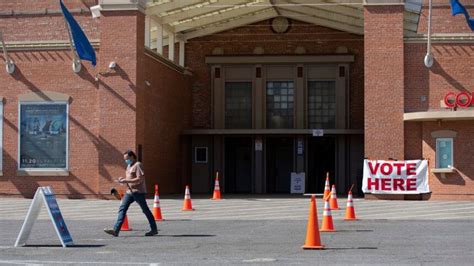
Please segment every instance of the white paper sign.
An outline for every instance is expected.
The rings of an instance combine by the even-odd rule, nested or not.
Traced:
[[[55,197],[54,193],[49,186],[47,187],[38,187],[29,209],[26,217],[17,239],[15,243],[15,247],[24,246],[31,232],[34,223],[38,217],[42,207],[44,203],[45,205],[56,232],[60,240],[63,247],[73,245],[73,241],[71,236],[68,230],[65,222],[63,218]]]
[[[382,194],[417,194],[430,192],[428,181],[428,162],[425,160],[390,161],[378,160],[364,160],[363,180],[362,189],[363,193]]]
[[[255,142],[255,151],[262,151],[263,149],[263,141],[260,139],[256,139]]]
[[[305,172],[299,173],[292,172],[291,175],[291,185],[290,192],[293,194],[297,194],[297,193],[301,194],[304,193],[305,189]]]
[[[324,130],[322,129],[313,129],[312,132],[313,137],[320,137],[324,136]]]

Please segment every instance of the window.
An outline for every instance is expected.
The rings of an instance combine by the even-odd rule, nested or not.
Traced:
[[[308,123],[309,128],[318,129],[335,128],[336,116],[336,108],[335,85],[335,81],[309,81],[308,84]]]
[[[271,82],[267,82],[266,95],[266,118],[267,128],[293,128],[294,112],[294,85],[292,81],[273,81]]]
[[[453,166],[453,139],[451,138],[437,138],[436,141],[436,168],[452,168]]]
[[[67,102],[61,103],[56,102],[52,103],[48,102],[30,102],[24,103],[20,102],[19,107],[19,165],[19,169],[24,170],[68,170],[68,106]]]
[[[252,82],[225,82],[225,128],[230,129],[248,129],[252,128]]]
[[[208,161],[208,148],[206,147],[195,147],[195,163],[207,163]]]

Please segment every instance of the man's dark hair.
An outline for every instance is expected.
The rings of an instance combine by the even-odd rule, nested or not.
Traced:
[[[132,151],[130,150],[128,150],[126,151],[122,154],[127,155],[130,157],[133,157],[136,161],[137,157],[136,154]]]

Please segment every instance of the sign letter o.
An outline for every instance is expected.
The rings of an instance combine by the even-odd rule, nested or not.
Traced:
[[[469,94],[465,92],[460,92],[456,97],[456,105],[462,107],[462,108],[466,108],[470,106],[471,104],[471,98]],[[466,101],[464,102],[462,101],[463,97]]]
[[[444,100],[445,105],[449,108],[454,108],[456,105],[456,100],[455,96],[456,97],[455,93],[451,92],[450,92],[445,95]],[[450,99],[452,99],[452,103],[451,104]],[[452,97],[452,98],[450,97],[451,95]]]

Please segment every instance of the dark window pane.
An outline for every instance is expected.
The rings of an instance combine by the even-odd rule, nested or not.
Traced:
[[[225,82],[225,127],[229,129],[241,129],[245,128],[249,129],[252,128],[252,108],[251,104],[252,100],[252,82]]]
[[[309,81],[308,84],[308,116],[309,128],[335,128],[335,119],[336,121],[335,112],[336,108],[335,89],[335,81]]]
[[[266,112],[267,128],[293,128],[293,118],[294,112],[293,108],[294,104],[294,97],[292,96],[294,92],[293,85],[292,81],[275,81],[267,83],[266,94]]]

